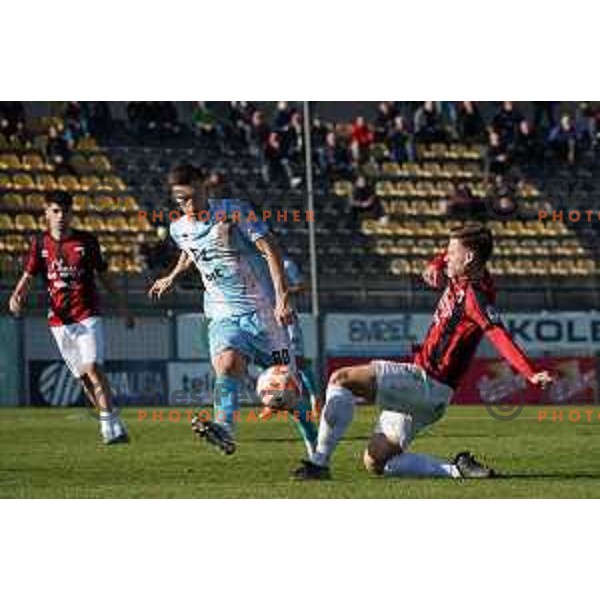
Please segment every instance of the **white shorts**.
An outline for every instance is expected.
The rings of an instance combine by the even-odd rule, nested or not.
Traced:
[[[382,433],[391,441],[400,445],[402,449],[406,450],[418,432],[434,423],[442,417],[453,395],[453,389],[432,379],[421,367],[411,363],[404,363],[389,361],[373,361],[377,385],[376,402],[382,409],[375,427],[375,433]]]
[[[101,365],[104,361],[104,331],[101,317],[90,317],[80,322],[62,326],[50,327],[53,336],[63,359],[74,377],[80,378],[84,367],[95,363]]]

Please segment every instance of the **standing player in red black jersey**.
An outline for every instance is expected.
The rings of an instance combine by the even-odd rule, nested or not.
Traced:
[[[511,366],[534,386],[545,387],[554,380],[547,371],[537,372],[503,326],[494,309],[495,293],[493,281],[485,266],[492,253],[493,244],[491,232],[481,224],[471,224],[452,230],[447,250],[432,261],[424,275],[425,281],[434,288],[441,288],[446,274],[447,284],[433,316],[433,321],[422,345],[412,362],[374,361],[365,365],[340,369],[332,374],[328,385],[326,403],[321,416],[317,449],[311,461],[306,461],[293,475],[298,479],[323,479],[329,477],[329,460],[336,446],[352,420],[356,395],[378,404],[382,409],[372,437],[364,453],[364,465],[369,472],[389,476],[432,476],[456,478],[480,478],[493,476],[495,472],[478,463],[470,453],[462,452],[451,461],[407,451],[416,433],[431,425],[443,416],[455,390],[468,369],[483,335],[487,337]]]
[[[72,374],[81,382],[84,392],[98,413],[102,438],[106,444],[123,443],[128,441],[127,429],[113,409],[110,388],[101,366],[104,358],[104,339],[98,295],[95,279],[96,274],[111,294],[118,295],[107,273],[108,266],[102,255],[98,241],[92,234],[70,228],[72,197],[64,192],[54,192],[46,196],[46,218],[49,231],[33,238],[23,274],[10,299],[9,308],[15,316],[19,315],[25,303],[34,277],[41,274],[46,282],[49,302],[49,326],[62,357]]]

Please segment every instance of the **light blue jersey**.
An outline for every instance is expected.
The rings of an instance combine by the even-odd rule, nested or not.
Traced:
[[[252,312],[262,312],[273,308],[275,295],[267,262],[256,248],[255,242],[269,233],[267,225],[256,216],[256,220],[247,220],[252,208],[250,204],[241,200],[227,199],[213,199],[208,202],[207,220],[192,219],[186,215],[170,224],[170,235],[179,248],[192,258],[201,275],[205,287],[204,302],[204,312],[210,319],[242,316]],[[227,219],[223,221],[223,215],[227,215]]]

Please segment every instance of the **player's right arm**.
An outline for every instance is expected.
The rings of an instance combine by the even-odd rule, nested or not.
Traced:
[[[192,258],[185,251],[181,251],[178,261],[175,266],[169,274],[155,281],[149,290],[148,293],[149,298],[155,298],[160,299],[163,295],[171,290],[178,276],[187,271],[192,266],[193,262]]]
[[[32,275],[26,271],[23,274],[16,286],[9,300],[9,311],[15,316],[19,316],[26,302],[33,279]]]
[[[422,276],[426,284],[435,289],[441,288],[444,282],[444,272],[447,252],[445,250],[436,255],[435,257],[427,266]]]
[[[25,304],[34,278],[42,269],[42,260],[39,246],[40,242],[37,236],[32,238],[29,254],[26,260],[24,272],[16,286],[9,300],[9,310],[14,316],[18,316],[21,312]]]

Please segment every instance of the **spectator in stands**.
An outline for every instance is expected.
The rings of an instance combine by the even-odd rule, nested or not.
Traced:
[[[330,182],[336,177],[345,178],[349,177],[352,172],[352,166],[350,154],[345,146],[339,140],[335,132],[331,131],[326,136],[325,145],[318,150],[318,161],[321,173],[324,177],[325,183]]]
[[[457,109],[456,102],[452,101],[440,101],[436,102],[438,114],[440,115],[442,122],[447,124],[453,138],[456,137],[456,130],[458,114]]]
[[[391,102],[380,102],[378,105],[375,121],[375,142],[385,142],[389,132],[393,127],[395,114]]]
[[[248,115],[248,103],[239,101],[230,101],[228,108],[228,117],[225,126],[225,138],[231,145],[234,151],[245,151],[248,149],[251,124],[250,123],[251,119]]]
[[[288,158],[283,153],[280,134],[273,131],[268,134],[266,145],[264,151],[265,161],[263,171],[263,175],[266,183],[272,183],[287,187],[292,187],[292,179],[297,186],[297,183],[292,173]]]
[[[16,129],[9,138],[10,141],[13,145],[22,149],[28,149],[32,147],[34,142],[33,136],[25,126],[24,121],[18,120],[16,123]]]
[[[469,185],[465,183],[460,183],[455,186],[453,184],[453,190],[446,202],[445,206],[447,215],[452,218],[463,219],[486,219],[487,213],[485,203],[483,200],[474,196]]]
[[[208,108],[205,101],[196,101],[192,116],[192,121],[194,128],[194,133],[201,141],[206,142],[208,146],[216,149],[220,148],[219,139],[220,141],[221,133],[216,116],[212,110]]]
[[[559,102],[553,101],[533,101],[534,111],[533,126],[536,131],[540,131],[543,126],[547,127],[547,129],[552,129],[556,123],[556,109]],[[547,122],[544,124],[544,120]]]
[[[69,101],[66,105],[63,115],[65,126],[65,134],[67,139],[71,139],[75,142],[81,138],[89,134],[87,108],[79,102],[75,101]]]
[[[495,132],[498,133],[503,144],[507,146],[513,143],[519,124],[523,119],[519,111],[515,109],[512,101],[504,101],[499,112],[493,117],[492,126]]]
[[[0,121],[2,124],[2,132],[7,138],[16,133],[20,122],[25,123],[25,113],[23,103],[19,101],[4,101],[0,103]]]
[[[156,119],[160,136],[169,138],[178,136],[182,130],[178,117],[176,107],[174,102],[163,101],[155,103]]]
[[[457,119],[457,132],[459,140],[468,143],[476,143],[485,140],[485,125],[476,103],[471,101],[463,101],[459,104]]]
[[[255,110],[252,115],[250,125],[249,133],[248,137],[250,154],[259,159],[262,165],[262,160],[269,137],[270,132],[263,113],[259,110]]]
[[[363,116],[357,116],[357,117],[351,127],[351,150],[354,161],[358,163],[364,163],[368,158],[370,148],[374,140],[374,135],[370,128],[367,124]]]
[[[494,214],[499,216],[503,215],[508,217],[515,215],[518,209],[517,201],[518,189],[518,184],[516,185],[503,175],[498,174],[494,177],[493,182],[486,194],[486,198],[489,207]]]
[[[56,126],[50,126],[48,132],[48,139],[46,144],[45,153],[47,161],[56,167],[66,164],[70,158],[71,150],[66,140]]]
[[[433,101],[425,101],[421,107],[415,112],[414,119],[414,128],[416,141],[426,143],[431,143],[444,142],[446,139],[446,133],[444,129],[441,117]]]
[[[313,119],[311,130],[311,137],[314,147],[317,151],[325,146],[327,136],[329,129],[318,116]]]
[[[578,104],[576,119],[576,122],[580,122],[581,126],[580,137],[585,147],[594,148],[597,144],[598,123],[600,122],[600,109],[595,103],[589,102],[582,102]]]
[[[93,136],[102,140],[109,138],[113,132],[114,124],[110,110],[109,102],[98,101],[100,102],[91,102],[89,108],[89,128],[90,132]]]
[[[285,131],[290,123],[292,114],[292,112],[287,101],[279,101],[277,106],[277,110],[273,122],[273,127],[276,131],[281,132]]]
[[[353,193],[350,201],[351,215],[352,220],[355,226],[359,225],[362,218],[372,218],[381,220],[386,223],[387,219],[384,209],[376,195],[373,187],[362,174],[356,178],[353,189]]]
[[[500,136],[496,131],[492,129],[489,134],[486,162],[486,169],[489,173],[502,175],[507,171],[509,160],[507,148]]]
[[[281,132],[282,148],[284,156],[291,161],[296,162],[302,159],[303,143],[303,127],[302,118],[300,112],[296,110],[291,110],[288,123]]]
[[[539,141],[530,123],[524,119],[519,124],[512,152],[514,161],[526,168],[530,168],[538,163],[540,158],[539,145]]]
[[[574,165],[576,160],[577,138],[578,138],[575,124],[569,115],[565,114],[560,118],[560,123],[551,130],[548,139],[549,143],[557,159],[561,162],[566,162],[570,165]]]
[[[386,144],[391,157],[394,161],[400,164],[409,161],[413,161],[415,157],[413,138],[412,134],[408,129],[404,116],[396,116],[391,131],[387,134]]]

